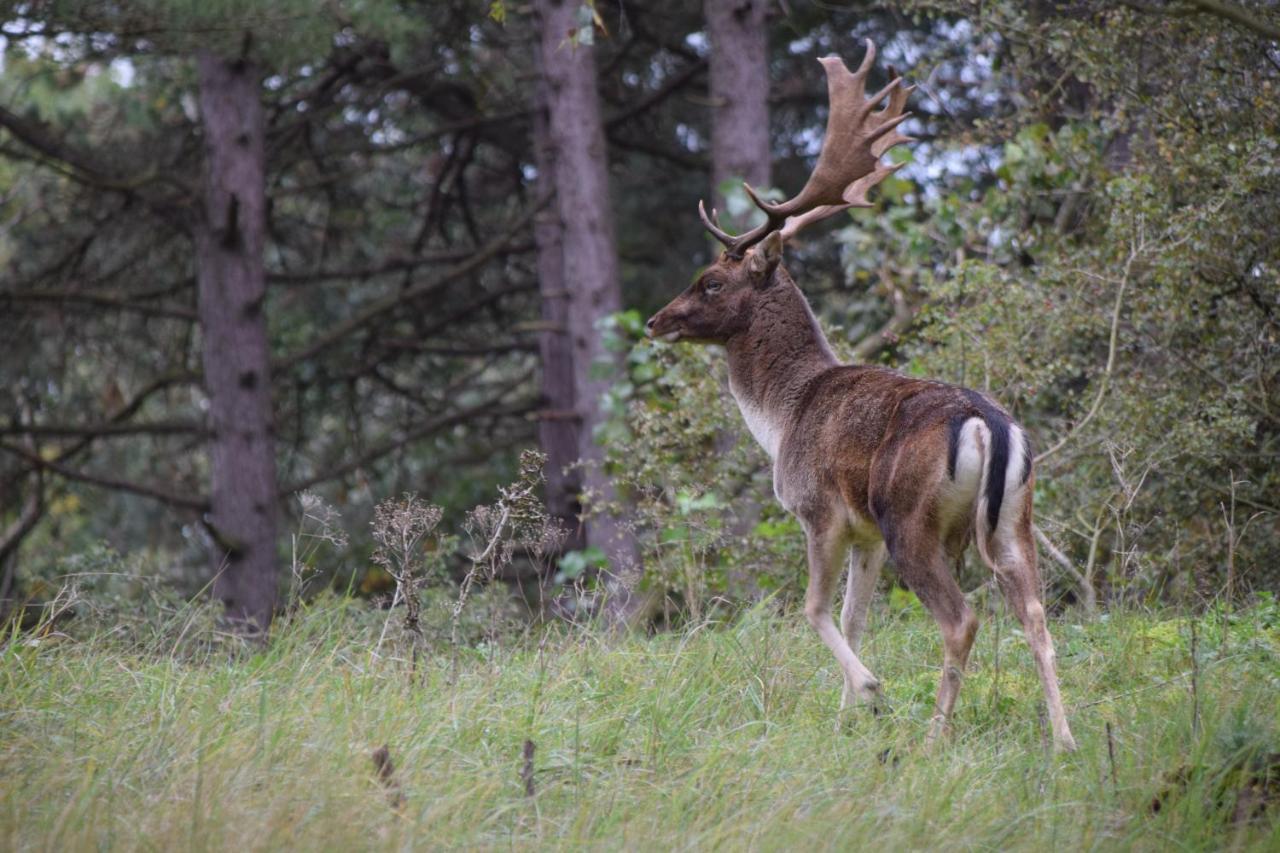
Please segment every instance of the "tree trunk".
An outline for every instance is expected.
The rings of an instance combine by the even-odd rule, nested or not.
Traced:
[[[711,49],[709,70],[711,121],[712,194],[723,224],[740,233],[753,225],[754,208],[736,217],[729,213],[723,194],[725,184],[740,185],[744,180],[756,188],[767,187],[771,180],[771,154],[768,101],[770,88],[765,0],[705,0],[704,9]],[[737,537],[746,537],[759,521],[764,507],[757,493],[747,491],[735,501],[735,519],[730,530]],[[742,437],[741,429],[721,430],[715,440],[720,454],[727,455]],[[752,578],[742,577],[743,584],[752,586]]]
[[[572,369],[582,487],[596,505],[615,504],[617,495],[603,468],[603,449],[593,439],[594,428],[603,420],[599,401],[613,379],[594,368],[599,363],[618,365],[619,359],[604,348],[597,321],[621,308],[620,284],[610,201],[605,141],[601,120],[593,48],[583,39],[573,39],[581,25],[578,0],[537,0],[535,6],[539,19],[539,55],[547,102],[548,152],[554,162],[555,206],[561,225],[561,272],[566,293],[564,310]],[[601,548],[609,562],[605,618],[614,626],[626,624],[636,612],[638,599],[632,592],[641,572],[636,541],[621,518],[606,512],[593,515],[586,527],[586,544]]]
[[[766,0],[705,0],[704,10],[710,44],[709,75],[712,116],[711,130],[712,194],[724,223],[740,231],[748,226],[750,213],[738,219],[729,215],[722,189],[727,182],[747,182],[760,189],[770,184],[770,140],[767,98],[769,89],[768,43],[765,19]]]
[[[225,603],[228,616],[244,628],[264,632],[269,625],[277,597],[277,486],[273,440],[269,350],[264,312],[265,282],[263,263],[265,225],[264,126],[258,70],[249,62],[225,59],[206,52],[198,56],[199,92],[206,157],[205,215],[196,230],[198,300],[203,342],[203,371],[210,429],[210,508],[206,523],[212,538],[215,569],[214,593]]]
[[[557,206],[549,205],[536,215],[534,226],[543,329],[538,339],[542,366],[541,388],[543,404],[538,429],[540,447],[546,455],[546,501],[549,514],[562,522],[570,534],[564,545],[565,550],[580,550],[585,544],[584,532],[579,520],[581,477],[574,465],[579,455],[579,419],[575,407],[575,381],[568,312],[568,293],[563,270],[563,226]],[[536,192],[539,200],[555,196],[555,151],[550,137],[546,85],[539,83],[532,128],[535,163],[538,173]]]

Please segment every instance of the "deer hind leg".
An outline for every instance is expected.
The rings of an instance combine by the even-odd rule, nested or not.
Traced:
[[[898,573],[937,622],[942,636],[944,656],[942,671],[927,743],[931,744],[948,729],[967,663],[979,625],[977,618],[967,603],[957,583],[943,548],[937,538],[922,531],[918,536],[904,536],[895,544],[892,553]]]
[[[848,548],[840,530],[806,525],[808,540],[809,581],[806,593],[805,614],[807,620],[837,659],[844,677],[846,695],[859,701],[871,703],[874,709],[880,707],[882,695],[879,682],[861,661],[835,623],[832,614],[832,603],[844,556]]]
[[[1076,744],[1068,724],[1060,692],[1055,660],[1056,656],[1047,624],[1045,611],[1039,596],[1040,582],[1037,568],[1035,547],[1030,526],[1029,505],[1012,533],[998,533],[992,539],[993,569],[1006,600],[1022,625],[1024,634],[1033,654],[1042,686],[1057,749],[1075,752]]]
[[[852,652],[856,655],[860,652],[860,642],[866,627],[868,611],[887,552],[882,542],[864,546],[855,545],[850,551],[847,574],[846,590],[841,612],[841,626],[844,637]],[[855,685],[846,673],[841,706],[842,711],[857,701]]]

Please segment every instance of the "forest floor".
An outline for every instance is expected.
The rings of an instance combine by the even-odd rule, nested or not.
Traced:
[[[423,656],[416,675],[403,655],[372,655],[371,610],[359,602],[326,599],[279,623],[269,647],[235,650],[230,638],[191,642],[200,629],[191,621],[127,642],[116,632],[90,637],[12,635],[0,652],[0,849],[354,849],[458,847],[847,849],[1017,848],[1280,849],[1280,608],[1268,600],[1227,617],[1206,615],[1193,619],[1173,613],[1115,612],[1087,621],[1070,612],[1053,620],[1064,691],[1080,751],[1066,756],[1049,753],[1032,659],[1008,616],[985,619],[960,699],[952,738],[927,752],[923,746],[941,655],[936,629],[919,610],[876,603],[863,657],[884,683],[893,712],[877,718],[861,710],[836,731],[840,678],[832,657],[798,616],[760,607],[727,621],[654,636],[609,640],[596,630],[556,624],[509,642]],[[376,772],[372,752],[385,745],[395,768],[384,782]]]

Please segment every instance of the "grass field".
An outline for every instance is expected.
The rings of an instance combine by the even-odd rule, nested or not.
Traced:
[[[1084,624],[1069,614],[1052,622],[1078,754],[1048,755],[1031,657],[1008,617],[986,618],[959,703],[953,739],[928,753],[922,747],[941,654],[935,629],[922,613],[875,604],[864,658],[884,683],[894,711],[885,718],[857,712],[837,734],[839,673],[829,654],[799,618],[760,607],[726,623],[698,625],[676,633],[609,641],[593,630],[559,625],[505,644],[426,656],[412,686],[409,663],[395,655],[372,656],[376,618],[359,603],[326,599],[281,625],[265,651],[197,643],[172,627],[145,640],[11,637],[0,654],[0,848],[8,850],[515,847],[799,849],[995,848],[1280,849],[1280,608],[1265,602],[1232,617],[1198,619],[1194,668],[1187,617],[1117,612]],[[390,790],[377,779],[370,753],[385,743],[396,766]],[[525,739],[534,742],[532,798],[522,777]]]

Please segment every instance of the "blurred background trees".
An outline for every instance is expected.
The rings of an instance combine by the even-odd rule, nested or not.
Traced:
[[[613,620],[703,612],[710,605],[799,589],[799,537],[771,501],[767,465],[737,422],[715,354],[639,342],[640,320],[682,288],[713,251],[696,220],[702,197],[745,226],[751,213],[738,181],[797,189],[820,146],[826,103],[817,57],[836,52],[855,62],[868,36],[917,89],[909,164],[882,187],[875,210],[857,211],[789,250],[788,265],[846,354],[989,390],[1032,429],[1040,456],[1037,492],[1046,573],[1058,601],[1197,600],[1280,584],[1278,312],[1280,308],[1280,16],[1271,2],[781,4],[747,0],[617,3],[402,2],[249,4],[128,1],[14,3],[0,23],[0,598],[11,604],[47,596],[74,559],[101,541],[190,592],[211,581],[232,610],[260,623],[270,611],[287,537],[299,514],[298,494],[311,490],[340,509],[353,540],[329,569],[334,585],[380,594],[392,581],[368,559],[373,505],[408,490],[426,495],[455,520],[514,477],[520,449],[539,443],[547,457],[547,507],[573,530],[560,564],[505,567],[536,608],[608,564],[629,581],[604,596]],[[253,174],[253,130],[219,130],[216,69],[249,81],[257,103],[232,110],[238,123],[261,109],[261,175]],[[223,167],[246,188],[218,196]],[[258,586],[227,586],[241,568]]]

